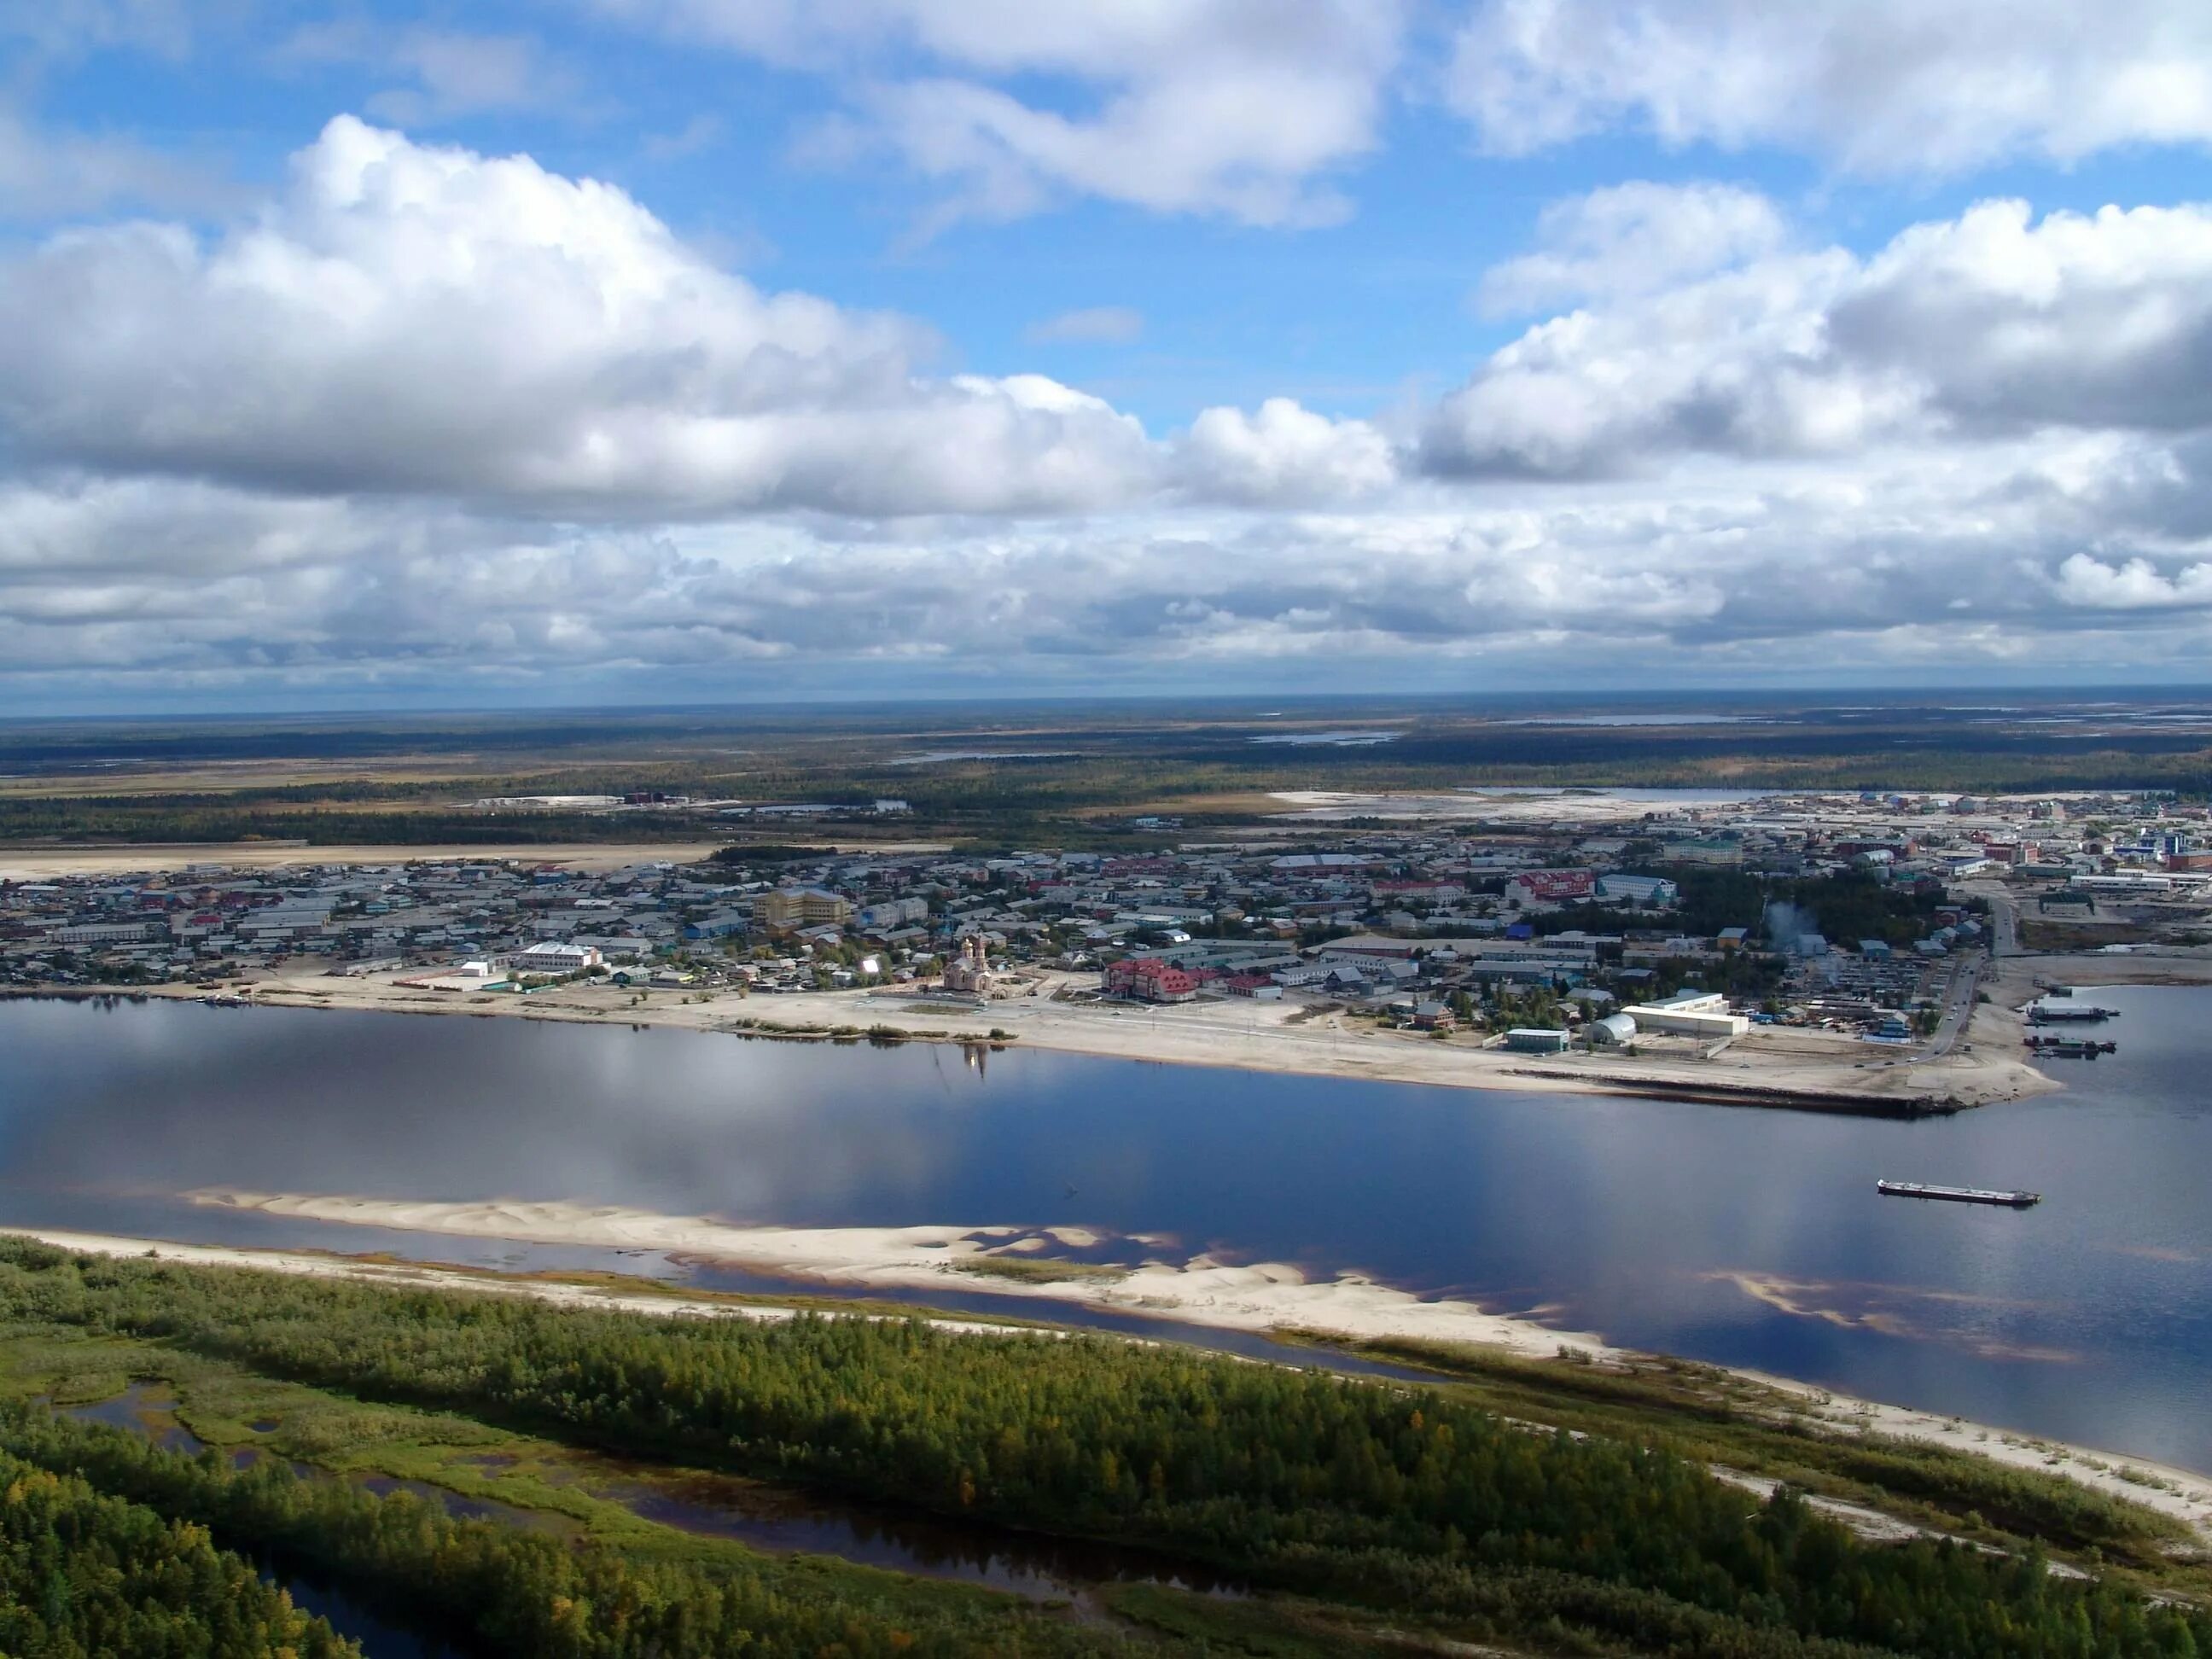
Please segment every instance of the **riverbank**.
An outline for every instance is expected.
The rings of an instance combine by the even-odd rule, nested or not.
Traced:
[[[1175,1262],[1148,1254],[1167,1242],[1142,1236],[1111,1240],[1093,1228],[1025,1228],[999,1224],[824,1229],[737,1226],[703,1217],[670,1216],[618,1206],[511,1200],[455,1203],[213,1189],[185,1194],[195,1205],[391,1231],[543,1244],[635,1250],[838,1287],[1006,1297],[1010,1307],[1073,1303],[1112,1311],[1258,1334],[1309,1329],[1352,1341],[1386,1338],[1474,1344],[1527,1356],[1553,1357],[1564,1349],[1597,1358],[1611,1352],[1593,1335],[1558,1331],[1529,1316],[1499,1315],[1461,1300],[1425,1300],[1354,1274],[1313,1283],[1296,1266],[1274,1261],[1232,1266],[1201,1255]],[[1146,1259],[1122,1271],[1054,1261],[1053,1249],[1090,1250],[1110,1241]]]
[[[1291,1301],[1297,1316],[1265,1327],[1291,1340],[1338,1343],[1372,1357],[1433,1367],[1441,1377],[1507,1374],[1527,1385],[1549,1373],[1568,1397],[1587,1395],[1609,1377],[1669,1378],[1694,1416],[1734,1417],[1823,1440],[1909,1442],[2039,1477],[2053,1477],[2187,1524],[2205,1550],[2212,1550],[2212,1479],[2189,1469],[1847,1395],[1749,1369],[1680,1365],[1465,1304],[1425,1304],[1354,1280],[1345,1295]],[[1052,1302],[1090,1300],[1096,1281],[980,1280],[928,1258],[937,1249],[963,1260],[978,1257],[1013,1229],[754,1230],[582,1206],[403,1205],[338,1199],[283,1200],[236,1193],[222,1196],[276,1213],[314,1214],[377,1226],[424,1226],[529,1241],[558,1231],[565,1242],[678,1236],[728,1245],[741,1237],[781,1265],[767,1270],[810,1273],[830,1284],[900,1284],[994,1291],[1014,1298],[1025,1314],[1049,1321]],[[789,1305],[708,1295],[657,1283],[627,1288],[601,1278],[507,1274],[380,1258],[201,1245],[54,1230],[4,1230],[82,1254],[138,1257],[151,1254],[187,1265],[230,1267],[411,1288],[471,1291],[527,1297],[558,1305],[672,1316],[781,1320],[808,1303],[797,1295]],[[1244,1323],[1295,1269],[1279,1269],[1253,1282],[1267,1286],[1241,1308],[1194,1301],[1172,1315],[1157,1304],[1146,1310],[1170,1322]],[[1013,1328],[918,1306],[913,1312],[951,1330],[1001,1331]],[[1193,1291],[1215,1271],[1200,1267]]]
[[[1867,1043],[1844,1033],[1759,1026],[1717,1055],[1585,1052],[1540,1058],[1380,1027],[1336,1010],[1243,999],[1156,1007],[1069,1000],[1066,993],[1090,986],[1072,975],[1040,975],[1032,994],[977,1002],[917,991],[880,989],[774,995],[579,982],[529,993],[428,991],[401,983],[403,973],[345,978],[304,969],[257,975],[244,994],[258,1005],[663,1026],[709,1031],[820,1035],[842,1027],[860,1036],[876,1028],[970,1044],[1012,1040],[1027,1048],[1174,1064],[1484,1090],[1648,1096],[1891,1117],[1922,1115],[2031,1097],[2061,1086],[2025,1062],[2016,1031],[2006,1041],[2008,1011],[1985,1006],[1976,1012],[1973,1039],[1934,1058]],[[147,987],[147,995],[191,998],[206,994],[185,986]]]

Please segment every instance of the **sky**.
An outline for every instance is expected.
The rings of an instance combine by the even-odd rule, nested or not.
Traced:
[[[1092,695],[2203,683],[2212,659],[2212,6],[2193,0],[527,0],[301,6],[278,0],[0,0],[0,710],[12,714]]]

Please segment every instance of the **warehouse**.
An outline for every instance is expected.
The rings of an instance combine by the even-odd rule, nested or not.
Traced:
[[[1625,1047],[1634,1040],[1638,1029],[1635,1019],[1626,1013],[1616,1013],[1590,1023],[1585,1030],[1591,1048]]]
[[[1638,1029],[1711,1040],[1740,1037],[1748,1031],[1751,1024],[1746,1017],[1729,1012],[1725,997],[1722,993],[1686,991],[1656,1001],[1630,1006],[1622,1012],[1634,1020]]]

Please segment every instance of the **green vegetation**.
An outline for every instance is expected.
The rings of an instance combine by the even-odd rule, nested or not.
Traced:
[[[196,1459],[160,1450],[126,1432],[40,1416],[21,1407],[0,1419],[0,1442],[14,1455],[47,1468],[79,1468],[94,1485],[277,1557],[316,1567],[433,1628],[471,1634],[488,1652],[599,1659],[708,1659],[763,1646],[771,1652],[835,1652],[851,1656],[1079,1651],[1090,1645],[1038,1622],[1014,1644],[982,1598],[942,1599],[932,1613],[820,1584],[765,1562],[752,1572],[734,1552],[712,1565],[564,1540],[484,1520],[457,1521],[404,1490],[382,1497],[342,1481],[300,1479],[282,1463],[264,1462],[238,1472],[212,1455]],[[99,1651],[155,1653],[165,1650],[127,1646]]]
[[[1838,1437],[1806,1422],[1802,1401],[1784,1392],[1716,1367],[1668,1358],[1597,1365],[1580,1357],[1534,1361],[1480,1347],[1398,1339],[1347,1345],[1310,1334],[1306,1340],[1393,1363],[1417,1366],[1455,1382],[1471,1401],[1522,1420],[1534,1414],[1565,1430],[1658,1444],[1684,1458],[1782,1480],[1812,1493],[1879,1506],[1912,1522],[2023,1552],[2033,1542],[2087,1553],[2156,1576],[2169,1572],[2189,1528],[2157,1511],[2115,1499],[2062,1476],[2021,1469],[1974,1455],[1972,1449],[1871,1437]],[[2174,1588],[2204,1589],[2191,1578]]]
[[[1119,1266],[1054,1259],[1038,1259],[1005,1255],[985,1255],[961,1258],[951,1264],[957,1271],[1024,1282],[1041,1283],[1064,1282],[1084,1278],[1115,1279],[1126,1276],[1129,1269]]]
[[[1901,703],[1879,711],[1796,708],[1775,725],[1611,727],[1539,726],[1435,701],[1387,701],[1257,713],[1230,704],[701,711],[684,714],[234,722],[34,722],[0,726],[0,840],[224,841],[295,838],[319,844],[690,840],[707,833],[761,836],[731,860],[761,866],[808,854],[793,835],[853,840],[940,836],[979,852],[1048,845],[1138,850],[1158,839],[1130,822],[1141,813],[1174,813],[1191,832],[1249,820],[1278,790],[1432,791],[1469,784],[2000,791],[2161,787],[2200,796],[2212,786],[2212,753],[2200,738],[2101,710],[2099,747],[2033,719],[1977,724],[1943,708]],[[477,811],[470,803],[490,796],[617,793],[642,789],[712,800],[857,803],[801,831],[785,820],[727,820],[683,812]],[[1400,735],[1378,748],[1282,747],[1252,739],[1355,722],[1383,726]],[[879,795],[907,799],[912,815],[878,819],[866,807]],[[903,763],[939,743],[970,757]]]
[[[337,1638],[324,1620],[299,1612],[283,1591],[262,1581],[252,1562],[213,1547],[206,1529],[101,1492],[78,1476],[52,1472],[71,1465],[65,1457],[32,1461],[0,1452],[0,1653],[42,1659],[91,1659],[94,1656],[127,1655],[141,1659],[335,1659],[360,1653],[355,1644]]]
[[[0,1315],[17,1384],[71,1398],[157,1361],[351,1401],[351,1445],[402,1441],[435,1413],[448,1441],[532,1435],[546,1443],[1167,1551],[1304,1598],[1236,1615],[1158,1591],[1110,1593],[1111,1602],[1167,1638],[1292,1653],[1379,1627],[1575,1651],[1763,1655],[2185,1656],[2212,1642],[2212,1619],[2145,1602],[2118,1571],[2087,1586],[2047,1575],[2038,1553],[1991,1556],[1939,1541],[1865,1546],[1788,1492],[1759,1506],[1634,1425],[1624,1381],[1586,1367],[1582,1409],[1625,1414],[1627,1433],[1538,1431],[1496,1414],[1482,1390],[1535,1386],[1533,1375],[1425,1389],[1380,1385],[1097,1338],[954,1335],[916,1322],[802,1317],[776,1325],[579,1312],[515,1298],[422,1292],[143,1261],[96,1261],[14,1243],[0,1248]],[[369,1589],[419,1580],[502,1651],[682,1654],[743,1625],[771,1650],[1076,1651],[1106,1638],[943,1585],[892,1605],[873,1576],[800,1579],[792,1566],[728,1548],[672,1551],[601,1530],[572,1495],[565,1502],[591,1529],[577,1545],[374,1501],[336,1483],[294,1480],[269,1462],[242,1472],[31,1412],[8,1419],[0,1448],[213,1529],[218,1542],[286,1550]],[[2122,1545],[2132,1513],[2118,1505],[2069,1520],[2075,1534]],[[220,1411],[191,1407],[188,1423],[217,1440],[244,1433]],[[1898,1469],[1814,1470],[1832,1479],[1910,1478]],[[2002,1489],[1975,1488],[1984,1512],[2008,1516]],[[1932,1483],[1954,1501],[1962,1472]]]

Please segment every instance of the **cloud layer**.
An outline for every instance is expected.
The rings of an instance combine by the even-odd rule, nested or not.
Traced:
[[[433,494],[556,517],[704,517],[735,512],[809,510],[857,516],[1059,512],[1126,506],[1174,487],[1202,498],[1213,491],[1209,443],[1180,453],[1102,401],[1042,376],[931,375],[936,342],[917,325],[796,294],[769,295],[701,258],[620,190],[550,174],[530,161],[429,147],[342,117],[298,157],[284,198],[211,245],[179,226],[134,223],[61,234],[0,272],[0,413],[18,445],[37,459],[105,471],[161,473],[293,493]],[[1303,491],[1267,447],[1279,440],[1317,459],[1340,423],[1276,415],[1249,427],[1229,461],[1228,494],[1247,500],[1271,470]],[[1343,442],[1371,452],[1373,434],[1352,423]]]
[[[2169,0],[2109,0],[2093,8],[2069,0],[1804,0],[1785,6],[1738,0],[1478,0],[1455,41],[1449,95],[1491,151],[1520,155],[1615,127],[1641,127],[1671,146],[1708,142],[1732,150],[1770,143],[1808,150],[1860,173],[1943,173],[2025,154],[2067,161],[2127,143],[2212,142],[2212,9]]]
[[[1826,246],[1741,185],[1624,184],[1554,204],[1527,252],[1468,281],[1480,305],[1536,319],[1432,400],[1368,420],[1271,397],[1156,434],[1103,398],[1036,374],[974,374],[915,320],[759,288],[714,264],[622,190],[513,158],[422,143],[346,117],[331,123],[269,199],[213,231],[148,220],[59,230],[0,262],[0,698],[33,705],[88,684],[387,690],[664,685],[669,696],[836,674],[896,684],[1128,684],[1133,677],[1629,679],[1941,675],[1980,670],[2190,672],[2212,635],[2212,209],[2185,204],[2046,214],[2002,199],[1913,227],[1868,252]],[[1133,337],[1140,320],[1107,309],[1049,319],[1039,337],[1095,343]],[[827,52],[802,19],[759,51]]]
[[[1322,176],[1375,147],[1387,81],[1396,64],[1403,22],[1402,0],[1313,0],[1289,8],[1265,0],[1182,0],[1178,3],[1097,5],[1084,0],[863,0],[830,7],[798,0],[599,0],[607,15],[787,66],[831,73],[848,94],[842,118],[817,137],[811,153],[836,160],[884,149],[946,191],[935,222],[969,216],[1004,219],[1082,194],[1155,211],[1218,216],[1260,226],[1313,225],[1344,217],[1350,205]],[[1033,89],[1042,80],[1075,87],[1074,96],[1048,98]]]
[[[1507,287],[1599,295],[1604,302],[1542,322],[1498,353],[1436,410],[1423,441],[1426,464],[1444,474],[1576,477],[1619,473],[1692,452],[1747,458],[1845,455],[1877,444],[2006,435],[2045,428],[2185,430],[2212,423],[2212,210],[2191,206],[2034,216],[2022,201],[1984,202],[1955,219],[1914,226],[1865,260],[1838,249],[1793,252],[1765,233],[1706,240],[1728,262],[1708,273],[1675,256],[1672,231],[1655,239],[1642,226],[1674,222],[1644,185],[1626,232],[1611,203],[1575,204],[1547,221],[1568,245],[1502,267]],[[1712,191],[1676,191],[1686,222],[1715,219]],[[1730,202],[1741,223],[1759,224],[1742,203]],[[1670,268],[1687,280],[1650,283]]]

